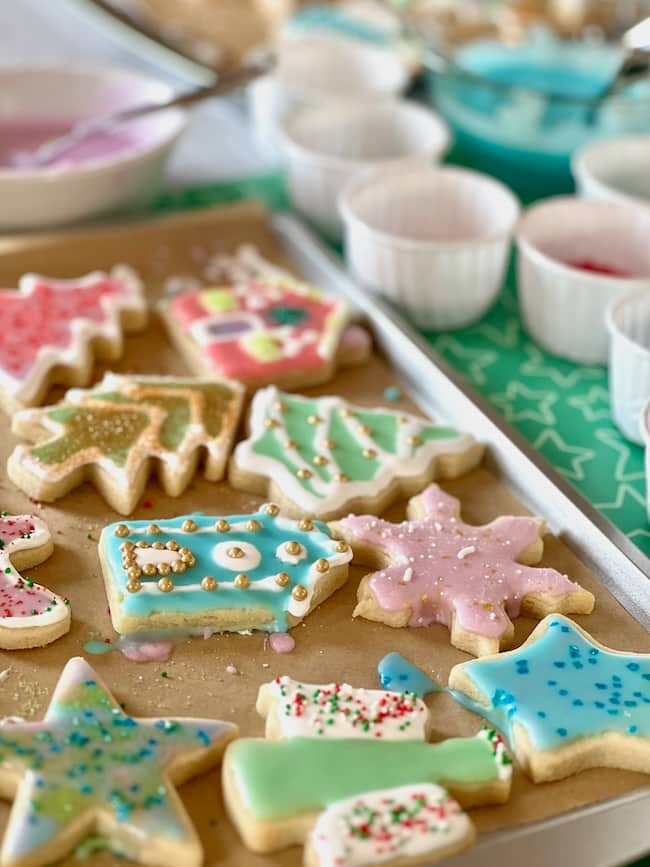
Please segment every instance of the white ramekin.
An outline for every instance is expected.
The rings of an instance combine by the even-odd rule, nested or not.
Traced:
[[[607,364],[609,343],[605,321],[605,311],[612,300],[633,288],[650,288],[650,212],[617,204],[583,200],[573,197],[555,197],[528,208],[520,222],[518,232],[518,292],[522,317],[528,333],[548,352],[583,364]],[[568,264],[584,262],[615,269],[637,276],[617,276],[592,272]]]
[[[642,410],[650,398],[650,292],[646,289],[636,289],[615,300],[606,311],[606,322],[610,337],[610,359],[609,378],[612,413],[615,422],[625,436],[636,443],[643,443],[642,428],[647,427],[641,422]]]
[[[338,208],[338,197],[345,184],[356,174],[371,167],[392,165],[407,159],[429,163],[442,158],[449,145],[449,133],[446,124],[430,110],[405,99],[386,98],[375,101],[354,98],[329,101],[319,106],[305,108],[292,114],[283,121],[281,135],[282,149],[286,165],[288,189],[293,206],[320,230],[334,240],[340,240],[342,226]]]
[[[279,148],[279,125],[282,118],[298,108],[317,104],[343,94],[348,97],[398,96],[408,85],[409,75],[397,54],[390,49],[331,34],[312,33],[282,41],[275,46],[277,65],[270,74],[254,82],[248,89],[249,105],[254,128],[260,141],[272,148]]]
[[[650,208],[650,135],[644,136],[631,136],[609,139],[588,145],[578,151],[572,161],[572,171],[579,194],[583,197],[596,200],[635,205]]]
[[[481,318],[494,302],[501,286],[509,254],[511,237],[519,215],[519,202],[505,186],[488,176],[468,170],[448,167],[428,167],[416,164],[402,164],[393,167],[372,169],[353,179],[343,190],[339,202],[344,225],[346,259],[351,273],[365,287],[382,295],[401,307],[418,326],[428,329],[461,328]]]
[[[129,125],[137,142],[135,146],[109,155],[77,163],[34,169],[0,168],[0,230],[17,230],[57,226],[119,209],[144,205],[155,195],[163,179],[165,163],[175,142],[186,126],[186,113],[177,108],[143,118]],[[8,121],[44,118],[50,120],[61,118],[71,122],[104,115],[136,104],[165,101],[174,94],[171,87],[141,74],[112,67],[63,64],[28,64],[0,69],[0,117]]]

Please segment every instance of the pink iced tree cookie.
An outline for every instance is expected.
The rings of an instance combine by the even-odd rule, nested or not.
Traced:
[[[337,533],[352,545],[356,560],[379,570],[364,577],[360,584],[355,614],[396,627],[442,624],[450,628],[452,645],[478,656],[494,653],[511,643],[514,633],[511,619],[523,615],[540,619],[550,613],[587,614],[593,610],[594,596],[554,568],[534,567],[543,554],[544,522],[534,517],[502,516],[483,526],[468,525],[460,519],[460,502],[433,483],[408,503],[408,521],[396,524],[371,516],[349,516],[335,524]]]

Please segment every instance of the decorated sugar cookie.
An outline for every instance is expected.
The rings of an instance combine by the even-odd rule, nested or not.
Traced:
[[[48,526],[40,519],[32,515],[10,516],[3,512],[0,521],[0,648],[9,650],[44,646],[67,633],[70,627],[70,607],[67,599],[52,592],[18,571],[36,566],[48,559],[54,549]]]
[[[327,525],[309,520],[294,521],[281,516],[277,505],[267,504],[256,513],[223,517],[211,517],[200,514],[156,521],[137,521],[109,525],[102,532],[99,551],[114,628],[121,634],[175,628],[229,630],[259,629],[274,632],[284,632],[299,622],[346,581],[352,555],[348,544],[333,539]]]
[[[308,840],[305,851],[304,867],[372,867],[376,865],[407,867],[419,864],[430,864],[463,850],[472,844],[475,834],[471,821],[458,802],[438,784],[414,784],[376,791],[334,803],[321,814]]]
[[[167,377],[130,377],[109,374],[91,390],[69,390],[61,403],[40,409],[23,410],[14,416],[12,431],[36,444],[17,446],[7,462],[10,479],[31,497],[46,502],[56,500],[86,480],[92,481],[112,508],[123,514],[130,514],[142,494],[154,459],[160,481],[167,494],[177,497],[186,488],[196,471],[199,458],[205,452],[205,477],[214,482],[222,477],[242,407],[243,387],[238,383]]]
[[[372,516],[350,516],[335,524],[335,531],[350,543],[359,561],[379,569],[364,578],[359,586],[355,614],[396,627],[442,624],[450,628],[452,645],[478,656],[495,653],[512,640],[514,632],[511,620],[521,614],[539,618],[550,612],[590,614],[594,604],[593,595],[554,569],[530,566],[541,559],[543,523],[532,517],[502,516],[484,526],[471,526],[460,520],[460,503],[435,484],[410,501],[408,511],[409,520],[396,525]]]
[[[426,739],[429,733],[429,714],[426,704],[413,693],[356,688],[344,683],[319,684],[301,684],[285,675],[260,688],[256,710],[266,719],[266,738],[303,737],[375,738],[385,740]]]
[[[233,487],[272,497],[291,513],[315,516],[328,520],[358,509],[380,511],[396,498],[419,490],[434,477],[456,477],[476,465],[481,459],[483,450],[473,437],[404,412],[380,408],[369,409],[351,404],[338,397],[309,398],[280,392],[273,386],[257,392],[251,406],[249,438],[236,447],[230,467],[230,480]]]
[[[287,387],[299,387],[324,382],[331,378],[338,364],[364,363],[370,353],[370,342],[367,333],[358,329],[346,335],[351,311],[346,301],[276,273],[236,281],[233,285],[224,285],[181,293],[172,298],[164,308],[164,317],[171,335],[195,373],[239,380],[253,387],[273,383]]]
[[[559,779],[586,768],[611,767],[650,774],[650,655],[620,652],[605,647],[569,619],[558,615],[549,615],[540,623],[522,646],[510,652],[457,665],[450,674],[449,686],[469,700],[468,707],[490,720],[504,732],[521,766],[535,782]]]
[[[122,355],[123,332],[141,329],[146,325],[147,308],[142,285],[136,274],[128,267],[120,264],[109,273],[95,272],[74,280],[59,280],[31,274],[22,277],[17,291],[3,291],[0,309],[0,402],[10,413],[21,407],[39,405],[51,384],[84,385],[90,381],[94,358],[106,361],[115,360]]]
[[[426,742],[427,708],[413,695],[358,689],[345,684],[303,685],[283,676],[260,689],[257,708],[266,718],[268,739],[240,739],[226,750],[223,768],[225,803],[232,820],[249,849],[259,852],[269,852],[305,842],[320,813],[331,808],[336,815],[339,802],[396,787],[432,783],[444,785],[465,806],[504,802],[509,795],[512,767],[501,737],[495,731],[484,729],[476,737],[452,739],[434,745]],[[287,786],[277,782],[288,778]]]
[[[0,727],[0,789],[14,796],[14,804],[0,851],[0,864],[15,867],[40,867],[60,860],[86,837],[99,832],[109,839],[113,852],[154,867],[200,867],[204,860],[200,841],[173,786],[175,782],[181,783],[217,764],[226,744],[238,734],[232,723],[203,719],[135,719],[123,710],[83,658],[73,658],[65,666],[43,721],[14,723]]]

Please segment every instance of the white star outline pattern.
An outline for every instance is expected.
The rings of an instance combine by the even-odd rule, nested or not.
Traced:
[[[519,381],[513,380],[507,384],[505,392],[488,396],[488,400],[501,409],[506,420],[511,422],[529,420],[548,426],[556,425],[556,418],[551,408],[560,397],[556,392],[542,391],[538,392],[529,389]],[[512,403],[517,400],[518,395],[533,402],[535,406],[517,410]]]
[[[570,468],[559,465],[550,458],[548,458],[558,471],[567,478],[576,481],[585,480],[585,471],[581,465],[595,459],[595,450],[567,444],[555,429],[544,429],[533,443],[533,447],[541,451],[546,443],[550,442],[559,451],[565,454],[575,456],[570,459]]]
[[[596,385],[591,387],[586,394],[572,396],[567,399],[567,404],[580,411],[586,420],[594,422],[611,418],[611,414],[608,389]],[[599,402],[607,405],[600,409],[594,409],[594,405]]]

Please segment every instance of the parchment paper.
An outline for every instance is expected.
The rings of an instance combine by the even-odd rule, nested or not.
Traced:
[[[169,663],[136,664],[116,653],[87,657],[133,716],[193,715],[230,719],[239,724],[243,735],[262,735],[263,725],[253,709],[259,684],[284,673],[312,682],[342,680],[365,687],[377,686],[376,664],[385,653],[396,649],[445,685],[450,666],[469,657],[450,647],[446,628],[396,629],[350,617],[361,569],[353,568],[348,584],[293,632],[297,647],[289,656],[272,653],[264,634],[218,636],[179,643]],[[125,261],[139,270],[148,283],[151,300],[157,299],[163,280],[171,274],[198,274],[208,253],[232,248],[241,242],[251,242],[280,265],[290,265],[280,251],[260,205],[245,204],[152,220],[147,223],[40,238],[0,240],[0,283],[12,287],[20,274],[30,270],[67,278]],[[0,716],[16,715],[35,720],[42,716],[62,666],[91,639],[115,638],[108,615],[96,548],[102,525],[118,519],[92,487],[85,486],[52,505],[35,506],[3,476],[0,482],[1,508],[17,514],[35,510],[50,526],[56,545],[52,558],[30,572],[39,582],[71,598],[73,622],[70,634],[44,649],[0,654],[0,671],[10,669],[0,684]],[[592,770],[557,783],[534,785],[517,770],[509,804],[471,812],[479,830],[492,830],[551,816],[649,784],[649,776],[610,770]],[[222,811],[219,769],[181,787],[181,794],[203,842],[209,867],[299,865],[302,853],[297,848],[265,858],[245,851]],[[543,563],[563,570],[597,595],[595,614],[575,619],[601,641],[622,650],[650,651],[650,637],[559,540],[547,535]],[[181,498],[169,499],[152,480],[144,494],[152,508],[139,507],[132,518],[163,518],[200,510],[212,515],[251,511],[261,501],[229,489],[226,483],[210,484],[199,478]],[[444,486],[462,501],[465,520],[476,523],[488,521],[501,513],[525,513],[511,493],[483,468]],[[133,373],[187,373],[155,314],[146,333],[127,337],[125,357],[113,369]],[[341,394],[364,405],[382,404],[385,386],[399,384],[383,360],[375,356],[369,365],[344,371],[317,392]],[[480,727],[480,721],[443,694],[428,699],[435,718],[435,737],[470,735]],[[16,441],[4,416],[0,418],[0,459],[3,466]],[[535,624],[522,618],[516,622],[517,643],[523,641]],[[88,859],[92,865],[114,865],[114,856],[101,852]],[[387,512],[389,518],[402,519],[404,502]],[[6,822],[8,806],[0,804],[0,826]],[[415,408],[408,400],[390,406]],[[239,674],[227,674],[228,665],[235,665]],[[57,399],[63,391],[54,389],[48,397]],[[80,863],[72,856],[64,864]]]

